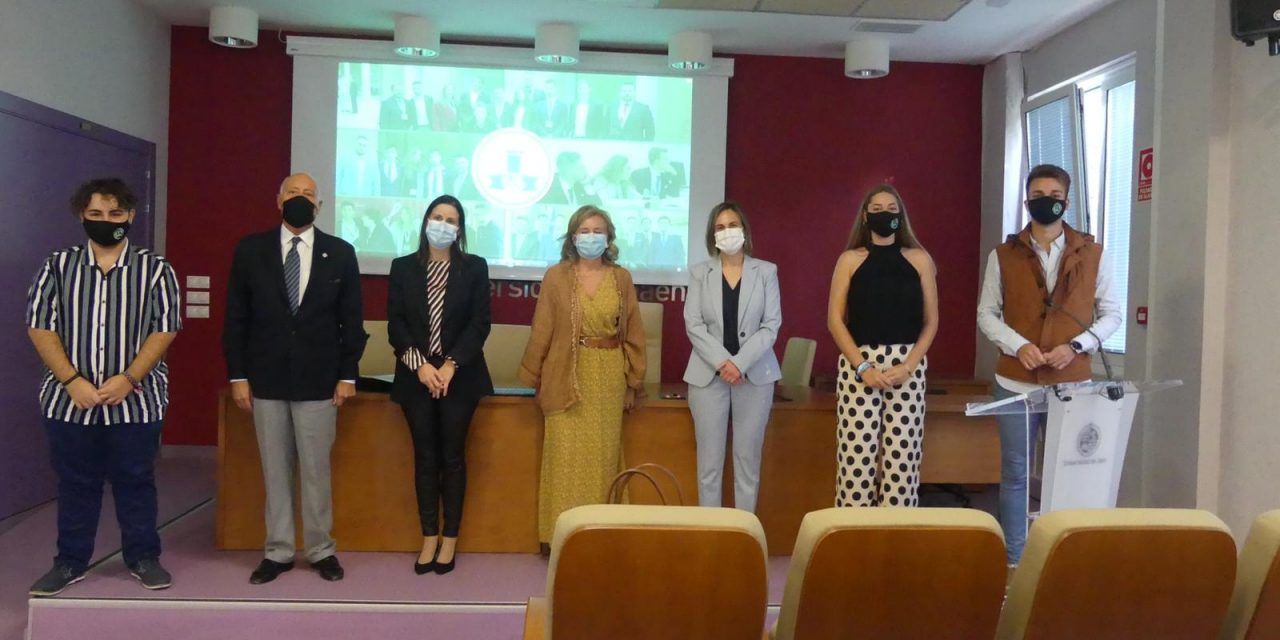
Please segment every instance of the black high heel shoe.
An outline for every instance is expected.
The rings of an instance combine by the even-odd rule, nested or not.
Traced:
[[[438,572],[438,565],[436,559],[438,557],[440,546],[438,542],[437,544],[431,561],[427,563],[420,563],[415,560],[414,567],[415,574],[422,575],[433,572]]]
[[[456,543],[455,545],[454,555],[450,562],[446,563],[435,561],[434,564],[435,565],[434,570],[437,575],[444,575],[454,570],[456,564],[457,556]],[[438,558],[439,549],[437,549],[437,556]]]

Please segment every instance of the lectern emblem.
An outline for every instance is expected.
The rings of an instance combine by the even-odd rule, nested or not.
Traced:
[[[1082,428],[1077,438],[1077,448],[1078,452],[1082,457],[1087,458],[1091,457],[1099,450],[1101,443],[1101,434],[1099,428],[1093,424],[1088,424]]]

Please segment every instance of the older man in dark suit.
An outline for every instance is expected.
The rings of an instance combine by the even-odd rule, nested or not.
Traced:
[[[319,203],[315,181],[306,173],[286,177],[276,200],[284,221],[280,226],[244,237],[236,248],[228,284],[223,346],[234,400],[240,408],[253,413],[266,491],[266,555],[249,579],[254,584],[269,582],[293,567],[295,551],[293,496],[295,458],[299,466],[305,557],[326,581],[341,580],[345,574],[336,556],[336,544],[332,536],[332,508],[330,478],[330,451],[335,438],[337,408],[355,394],[355,381],[367,336],[363,329],[359,269],[352,245],[313,227]]]

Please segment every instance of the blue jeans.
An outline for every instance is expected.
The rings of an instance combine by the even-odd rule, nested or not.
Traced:
[[[1015,564],[1019,562],[1027,537],[1028,442],[1035,442],[1037,430],[1043,428],[1046,416],[1042,414],[1031,415],[1029,433],[1026,420],[1022,414],[996,416],[1001,444],[1001,479],[998,502],[999,518],[1004,533],[1008,563]],[[1005,389],[997,384],[993,384],[993,395],[997,401],[1020,395]]]
[[[157,528],[157,494],[154,479],[154,463],[158,452],[162,422],[88,426],[47,419],[45,424],[53,467],[58,477],[58,533],[56,562],[79,572],[85,570],[92,559],[102,501],[104,481],[110,481],[122,538],[124,560],[130,567],[140,560],[159,557],[161,549]]]

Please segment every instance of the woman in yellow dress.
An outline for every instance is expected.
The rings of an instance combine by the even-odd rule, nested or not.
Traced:
[[[535,311],[530,338],[518,373],[522,381],[536,389],[545,420],[539,496],[539,541],[545,545],[550,542],[557,516],[568,508],[605,502],[611,480],[622,467],[622,416],[642,399],[645,368],[645,344],[637,298],[630,272],[617,265],[616,229],[606,212],[594,206],[583,206],[570,218],[561,250],[562,261],[548,269],[544,277]]]

